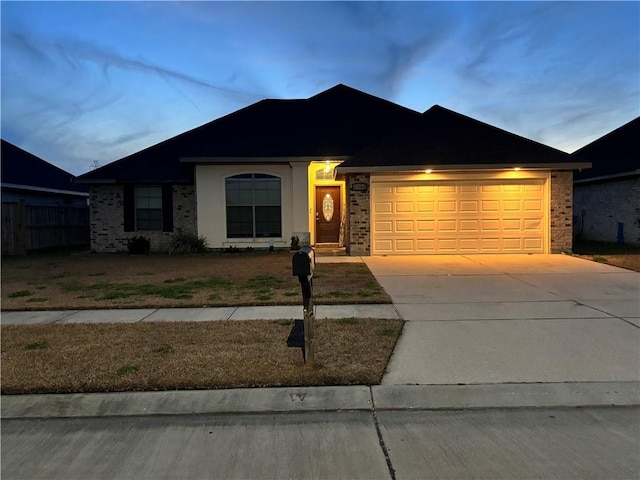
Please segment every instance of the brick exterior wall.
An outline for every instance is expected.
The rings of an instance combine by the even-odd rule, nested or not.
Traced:
[[[347,183],[348,187],[348,205],[346,223],[346,236],[347,240],[346,245],[348,254],[356,256],[367,256],[371,255],[370,231],[370,174],[357,174],[355,175],[350,175]],[[354,191],[352,187],[354,183],[363,183],[367,185],[366,191]]]
[[[640,246],[640,177],[636,177],[590,183],[581,183],[574,185],[574,212],[576,237],[581,239],[606,242],[618,242],[618,224],[623,223],[623,239],[625,244]]]
[[[550,233],[551,253],[571,252],[572,248],[573,236],[573,171],[556,171],[551,173],[550,218]]]
[[[91,250],[98,253],[104,253],[127,252],[127,239],[141,235],[150,239],[152,252],[166,252],[174,234],[180,232],[197,234],[196,197],[194,185],[173,185],[173,203],[174,211],[173,216],[174,232],[142,231],[124,232],[124,197],[122,185],[92,185],[90,191],[90,236]]]

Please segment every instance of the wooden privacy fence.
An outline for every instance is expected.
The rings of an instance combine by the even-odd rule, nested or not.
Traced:
[[[46,249],[89,246],[89,211],[88,207],[48,205],[27,205],[23,202],[2,202],[2,255],[15,255],[24,254],[29,251]]]

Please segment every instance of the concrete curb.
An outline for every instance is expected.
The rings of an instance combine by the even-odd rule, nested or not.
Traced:
[[[596,382],[590,383],[445,385],[409,385],[261,388],[216,390],[153,392],[27,395],[5,395],[1,397],[1,416],[5,419],[169,415],[271,413],[293,413],[327,411],[446,410],[489,408],[523,408],[609,406],[640,406],[640,382]]]
[[[587,407],[592,406],[640,406],[640,382],[631,382],[585,382],[563,383],[507,384],[447,385],[384,385],[371,387],[376,410],[419,410],[501,408]]]

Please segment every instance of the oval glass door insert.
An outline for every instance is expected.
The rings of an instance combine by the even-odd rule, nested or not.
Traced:
[[[328,192],[324,197],[322,207],[324,219],[329,223],[333,217],[334,211],[334,201],[331,195]]]

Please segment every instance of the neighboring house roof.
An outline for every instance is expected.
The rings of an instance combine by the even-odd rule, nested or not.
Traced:
[[[579,161],[564,152],[503,130],[436,105],[425,112],[419,117],[399,128],[344,162],[337,169],[337,173],[344,173],[362,171],[414,171],[428,168],[439,169],[484,169],[512,167],[547,168],[587,168],[588,164]]]
[[[572,155],[577,158],[592,162],[592,169],[576,173],[573,180],[580,181],[592,181],[597,179],[618,178],[622,176],[636,175],[640,174],[640,116],[572,153]]]
[[[78,177],[84,183],[115,182],[160,182],[193,183],[193,163],[239,163],[245,161],[273,162],[288,159],[315,157],[332,157],[338,159],[353,155],[395,127],[420,116],[418,112],[340,84],[307,99],[291,100],[263,100],[235,112]]]
[[[88,196],[88,186],[75,184],[73,175],[18,147],[2,139],[1,144],[1,183],[3,188],[10,188],[52,193]]]

